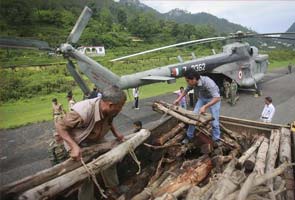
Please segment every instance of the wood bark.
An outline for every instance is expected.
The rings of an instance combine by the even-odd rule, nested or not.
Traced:
[[[177,125],[168,132],[164,134],[155,141],[155,144],[159,145],[163,145],[166,142],[175,136],[180,131],[185,127],[185,124],[184,123],[180,123]]]
[[[52,198],[59,193],[72,186],[86,179],[89,175],[84,167],[81,167],[77,169],[49,181],[29,190],[22,194],[19,199],[27,199],[25,200],[32,199],[41,199]],[[87,167],[91,169],[96,174],[100,173],[102,170],[106,169],[121,160],[127,154],[132,150],[133,150],[143,142],[150,136],[150,131],[143,129],[139,132],[136,135],[130,139],[124,142],[96,159],[88,164],[87,163]]]
[[[183,173],[173,180],[161,187],[155,192],[154,197],[159,197],[166,193],[172,193],[176,191],[185,185],[192,185],[190,186],[197,184],[203,180],[208,175],[212,168],[212,164],[210,159],[207,157],[200,157],[194,165],[187,168],[184,173]]]
[[[167,108],[161,104],[159,103],[155,103],[154,102],[153,107],[156,111],[161,111],[165,113],[167,113],[172,116],[180,120],[181,121],[191,125],[197,125],[199,126],[204,125],[202,123],[197,121],[184,116],[184,115],[178,113],[174,111],[169,108]]]
[[[204,194],[208,192],[212,187],[213,186],[216,184],[216,181],[209,181],[209,183],[208,183],[204,186],[202,188],[195,186],[190,189],[187,196],[186,195],[186,200],[199,200],[202,196],[203,198]]]
[[[260,175],[264,174],[265,170],[266,158],[268,150],[269,144],[269,139],[265,137],[263,141],[258,150],[258,152],[256,158],[255,166],[254,171],[255,171]]]
[[[279,157],[280,163],[284,163],[285,162],[290,163],[292,162],[291,153],[291,134],[290,130],[286,128],[282,128],[281,131],[280,146],[279,153]],[[286,198],[294,200],[294,191],[295,187],[294,176],[292,167],[288,167],[285,171],[284,170],[283,177],[286,183]]]
[[[77,162],[72,160],[73,159],[69,159],[61,163],[52,167],[41,171],[31,176],[29,176],[4,186],[1,189],[1,197],[5,199],[6,198],[11,198],[27,190],[43,183],[50,180],[67,173],[81,166],[81,162]],[[120,143],[117,141],[109,141],[111,142],[106,142],[82,149],[83,162],[88,163],[92,158],[96,157],[106,152],[114,147]]]
[[[192,111],[182,108],[182,107],[167,103],[168,102],[159,101],[158,103],[176,112],[181,114],[182,115],[194,120],[201,122],[202,125],[204,126],[209,123],[209,122],[213,120],[212,116],[209,114],[199,115],[196,113],[195,113]]]
[[[238,198],[236,199],[241,200],[246,200],[247,197],[252,187],[253,182],[255,178],[258,175],[256,174],[258,173],[254,172],[250,174],[247,178],[238,194]]]
[[[275,167],[275,165],[278,153],[280,140],[280,131],[277,129],[275,129],[271,131],[270,142],[270,143],[267,155],[266,168],[266,173],[272,172]],[[270,184],[271,189],[272,187],[272,180],[269,180],[268,184]]]
[[[253,154],[260,145],[264,138],[263,136],[260,136],[254,143],[247,151],[243,153],[243,155],[239,158],[238,163],[241,166],[243,166],[244,162]]]
[[[216,189],[210,199],[215,200],[221,200],[225,198],[228,195],[237,189],[238,185],[245,180],[245,175],[238,170],[235,170],[235,167],[237,163],[237,161],[236,159],[232,159],[228,164],[221,176],[216,185],[217,185]]]

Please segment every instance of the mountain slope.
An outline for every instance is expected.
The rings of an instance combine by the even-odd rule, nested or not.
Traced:
[[[295,21],[289,28],[286,32],[295,32]]]
[[[165,19],[172,20],[181,23],[185,23],[197,25],[209,25],[213,27],[217,32],[222,33],[228,33],[235,32],[239,30],[244,31],[249,31],[247,28],[237,24],[232,23],[225,19],[216,17],[216,16],[206,13],[203,12],[201,13],[192,14],[186,11],[179,9],[174,9],[169,12],[164,14]]]

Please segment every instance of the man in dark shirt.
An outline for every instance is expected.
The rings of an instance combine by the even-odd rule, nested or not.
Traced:
[[[196,87],[198,91],[198,100],[194,108],[194,112],[200,114],[205,113],[206,109],[209,109],[211,114],[214,119],[212,122],[212,139],[217,142],[220,138],[220,134],[219,119],[221,102],[219,101],[221,100],[218,86],[216,84],[213,80],[206,76],[200,76],[198,72],[193,69],[188,69],[184,74],[185,79],[188,84],[186,89],[174,102],[174,104],[178,104],[182,97],[186,95],[189,91]],[[187,137],[182,143],[188,143],[190,139],[194,137],[195,126],[190,125],[187,131]]]

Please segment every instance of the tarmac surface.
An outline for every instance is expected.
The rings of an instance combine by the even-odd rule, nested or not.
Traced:
[[[4,130],[0,131],[0,186],[1,186],[29,175],[31,175],[43,169],[50,167],[50,163],[48,159],[47,147],[52,137],[53,127],[53,122],[43,122],[21,127],[16,129]],[[295,73],[291,74],[286,74],[287,69],[283,68],[267,73],[264,79],[261,83],[262,93],[262,97],[254,97],[253,92],[239,91],[240,98],[235,106],[231,106],[224,100],[222,100],[221,115],[253,120],[258,120],[264,106],[264,96],[271,96],[273,99],[273,103],[276,109],[275,115],[273,119],[273,123],[286,124],[295,120]],[[155,101],[160,100],[172,103],[176,97],[175,93],[163,95],[141,100],[139,102],[139,110],[132,109],[132,103],[126,104],[122,111],[114,121],[118,130],[125,134],[127,134],[131,132],[133,122],[139,120],[146,124],[152,121],[159,120],[162,116],[152,110],[151,104]],[[108,134],[109,138],[113,137],[112,134]]]

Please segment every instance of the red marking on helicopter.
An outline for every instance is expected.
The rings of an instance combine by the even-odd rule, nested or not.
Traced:
[[[178,68],[172,68],[171,71],[171,75],[177,77],[175,76],[179,76],[180,72],[180,69]]]

